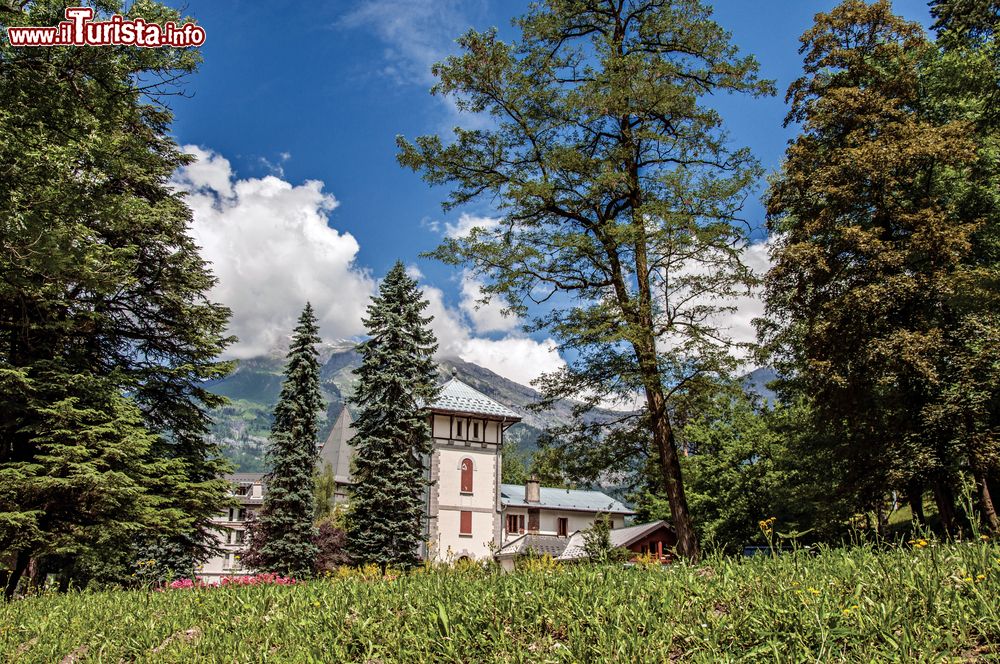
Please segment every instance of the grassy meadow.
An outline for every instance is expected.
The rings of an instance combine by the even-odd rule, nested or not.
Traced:
[[[713,558],[698,566],[637,567],[559,566],[545,560],[532,561],[514,574],[476,568],[419,570],[386,578],[356,570],[291,586],[226,587],[202,589],[45,594],[0,605],[0,662],[119,662],[123,661],[214,662],[484,662],[851,661],[954,662],[1000,661],[1000,548],[988,541],[944,545],[920,540],[906,547],[881,551],[869,546],[738,560]]]

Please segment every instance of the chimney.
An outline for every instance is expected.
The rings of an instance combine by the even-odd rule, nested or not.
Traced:
[[[540,503],[540,482],[536,474],[532,474],[525,484],[525,501],[528,503]]]

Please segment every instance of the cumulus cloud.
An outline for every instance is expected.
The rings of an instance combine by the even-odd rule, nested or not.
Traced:
[[[328,226],[329,215],[339,204],[334,196],[324,191],[322,182],[312,180],[295,185],[275,176],[241,179],[235,175],[229,161],[217,153],[195,146],[184,147],[199,160],[178,170],[174,179],[176,186],[188,193],[187,201],[195,214],[191,232],[219,281],[211,296],[234,310],[230,330],[240,341],[229,350],[232,357],[243,358],[264,354],[287,336],[306,301],[313,303],[324,338],[341,338],[362,334],[361,317],[375,286],[372,276],[355,262],[359,247],[355,238]]]
[[[263,355],[284,343],[306,301],[310,301],[317,312],[322,336],[327,339],[362,337],[365,331],[361,319],[377,284],[370,272],[356,263],[359,246],[352,234],[329,227],[329,215],[339,204],[320,181],[312,180],[295,185],[274,175],[258,178],[238,178],[227,158],[208,149],[190,145],[183,148],[198,160],[178,170],[174,177],[174,185],[188,194],[187,201],[193,212],[192,235],[219,281],[210,296],[233,310],[230,332],[240,338],[228,354],[239,359]],[[471,300],[478,296],[478,281],[462,279],[459,307],[449,307],[442,289],[422,284],[440,346],[439,357],[457,356],[480,365],[514,381],[527,384],[542,373],[564,365],[551,339],[539,342],[526,337],[508,336],[496,339],[475,336],[477,332],[513,330],[516,320],[503,321],[496,306],[475,310]],[[424,279],[418,267],[411,264],[406,270],[413,279]]]
[[[731,304],[736,307],[735,311],[721,315],[719,323],[721,328],[726,330],[733,341],[739,343],[754,343],[756,339],[756,331],[752,321],[764,315],[764,304],[759,287],[750,293],[734,299]],[[763,277],[772,266],[772,262],[769,255],[770,243],[765,241],[752,243],[745,248],[743,254],[743,262],[759,277]]]
[[[531,338],[514,334],[495,339],[475,336],[464,318],[462,312],[446,306],[444,294],[439,288],[424,285],[423,292],[429,303],[427,313],[435,317],[431,326],[439,341],[439,357],[457,356],[466,361],[477,364],[511,380],[526,385],[543,374],[565,366],[565,362],[557,352],[555,342],[551,339],[537,341]]]

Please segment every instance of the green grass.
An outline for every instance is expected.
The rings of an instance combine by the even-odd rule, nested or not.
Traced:
[[[700,566],[675,565],[664,568],[549,567],[539,563],[510,575],[469,569],[424,571],[395,578],[330,578],[288,587],[227,588],[160,592],[130,591],[36,596],[0,606],[0,661],[58,662],[72,654],[79,661],[485,662],[696,661],[990,661],[1000,654],[1000,549],[989,542],[882,551],[864,547],[741,560],[712,559]]]

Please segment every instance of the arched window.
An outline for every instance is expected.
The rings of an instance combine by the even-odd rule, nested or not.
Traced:
[[[461,463],[461,476],[460,489],[461,493],[473,493],[473,473],[474,469],[472,460],[469,458],[464,458]]]

